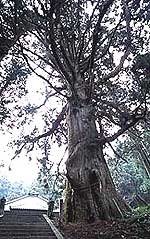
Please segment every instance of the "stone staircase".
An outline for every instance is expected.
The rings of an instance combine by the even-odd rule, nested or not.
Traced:
[[[57,238],[50,226],[46,221],[42,214],[34,213],[29,213],[22,211],[8,211],[6,212],[5,212],[4,216],[0,218],[0,239],[57,239]]]

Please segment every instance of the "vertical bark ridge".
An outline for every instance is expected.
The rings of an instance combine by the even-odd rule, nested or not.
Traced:
[[[118,217],[123,217],[123,213],[128,210],[128,206],[126,204],[117,193],[113,182],[107,165],[103,153],[103,145],[98,145],[98,133],[96,127],[94,114],[94,110],[91,105],[82,104],[82,106],[78,106],[70,105],[70,108],[68,116],[69,138],[69,154],[68,159],[66,163],[67,173],[67,177],[71,187],[69,202],[71,205],[70,209],[71,209],[69,220],[73,222],[82,221],[86,221],[91,222],[97,219],[108,219]],[[66,214],[67,216],[67,209]]]

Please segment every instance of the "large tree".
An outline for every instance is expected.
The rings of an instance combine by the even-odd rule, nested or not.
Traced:
[[[83,0],[76,0],[72,1],[62,0],[40,0],[34,1],[31,0],[27,1],[19,1],[22,3],[17,10],[16,4],[12,5],[16,10],[15,19],[21,19],[24,29],[21,35],[12,44],[16,46],[18,55],[22,55],[28,68],[35,74],[35,77],[43,79],[47,84],[47,89],[49,97],[58,96],[63,106],[62,111],[48,122],[44,128],[44,132],[38,135],[36,129],[31,136],[26,135],[17,153],[26,145],[32,145],[29,149],[33,149],[35,143],[54,134],[60,145],[61,137],[68,141],[68,158],[66,162],[66,176],[68,181],[66,192],[65,213],[67,221],[91,221],[99,218],[104,219],[108,219],[114,217],[121,217],[129,208],[116,191],[104,155],[104,151],[105,145],[110,143],[126,132],[131,128],[137,126],[140,121],[145,119],[148,113],[149,75],[149,68],[144,62],[145,57],[144,53],[149,50],[148,20],[149,2],[145,1],[125,0],[97,0],[93,1]],[[15,3],[18,1],[10,1],[9,2]],[[67,130],[67,140],[66,137],[66,128]]]

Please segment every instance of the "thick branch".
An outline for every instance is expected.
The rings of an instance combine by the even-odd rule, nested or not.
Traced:
[[[101,80],[109,80],[107,79],[112,78],[118,75],[122,69],[123,67],[123,65],[128,56],[130,52],[130,51],[131,50],[127,49],[122,57],[121,56],[120,62],[116,68],[111,72],[107,75],[104,75]]]
[[[58,66],[62,73],[65,77],[65,78],[70,85],[72,85],[72,83],[69,75],[60,59],[60,57],[58,53],[58,46],[56,44],[55,39],[55,35],[53,30],[51,26],[51,29],[49,31],[49,36],[50,40],[49,40],[50,42],[49,43],[51,44],[51,48],[53,53],[53,55],[56,61]]]
[[[130,18],[130,14],[127,4],[126,0],[124,3],[124,10],[126,25],[126,33],[127,39],[125,43],[125,52],[123,56],[121,57],[120,62],[116,68],[111,72],[108,75],[104,75],[102,78],[102,80],[106,80],[110,78],[112,78],[119,74],[120,70],[121,71],[123,67],[123,65],[128,56],[130,52],[131,40],[131,30],[130,23],[131,19]]]
[[[78,63],[80,60],[81,56],[83,52],[85,52],[87,45],[85,47],[84,44],[86,34],[90,28],[93,22],[94,14],[96,10],[98,7],[100,1],[99,0],[94,8],[92,13],[88,22],[85,30],[83,34],[82,33],[82,37],[79,37],[82,39],[78,39],[79,43],[78,52],[78,57],[77,55],[78,59]]]
[[[60,89],[60,88],[53,86],[48,79],[47,79],[42,75],[37,73],[30,64],[28,60],[28,58],[24,52],[23,51],[23,47],[21,46],[22,53],[25,60],[29,68],[34,73],[39,77],[49,84],[50,87],[58,93],[64,97],[67,98],[67,96],[62,93]]]
[[[91,54],[89,65],[89,68],[92,68],[93,67],[94,59],[95,54],[97,45],[99,39],[98,35],[102,29],[101,28],[101,24],[102,20],[105,15],[107,11],[114,1],[115,0],[106,0],[101,7],[101,9],[99,13],[99,17],[93,33],[93,42]]]
[[[139,115],[135,117],[134,115],[132,120],[129,124],[125,124],[125,126],[120,129],[113,135],[112,136],[106,137],[104,141],[108,143],[113,141],[118,138],[118,137],[124,133],[129,129],[132,127],[141,120],[143,120],[145,117],[145,113],[146,113],[145,111],[143,115]]]
[[[42,138],[47,137],[53,134],[54,132],[59,126],[61,122],[64,118],[67,108],[67,105],[65,105],[62,110],[60,114],[59,114],[57,118],[52,124],[52,126],[50,130],[49,131],[38,136],[33,139],[30,139],[30,142],[33,142],[31,141],[35,142]]]
[[[67,105],[65,105],[62,110],[60,114],[59,114],[57,118],[52,124],[52,126],[50,130],[45,133],[42,134],[37,136],[38,137],[30,138],[28,135],[24,137],[24,141],[20,148],[18,150],[17,149],[15,154],[11,160],[15,159],[22,151],[26,146],[28,144],[32,144],[30,150],[27,151],[29,152],[34,148],[34,144],[42,138],[48,137],[52,135],[59,126],[62,120],[64,119],[67,108]]]

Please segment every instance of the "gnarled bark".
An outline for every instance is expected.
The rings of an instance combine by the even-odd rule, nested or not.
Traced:
[[[98,140],[98,135],[95,123],[93,107],[84,103],[77,105],[70,103],[69,108],[68,118],[69,136],[69,154],[68,159],[66,163],[67,172],[67,176],[69,183],[67,198],[65,203],[68,207],[65,210],[66,221],[78,222],[76,221],[87,221],[91,222],[97,219],[109,219],[115,217],[122,217],[125,211],[130,210],[126,204],[117,193],[114,185],[108,168],[103,154],[103,145],[99,145]]]

